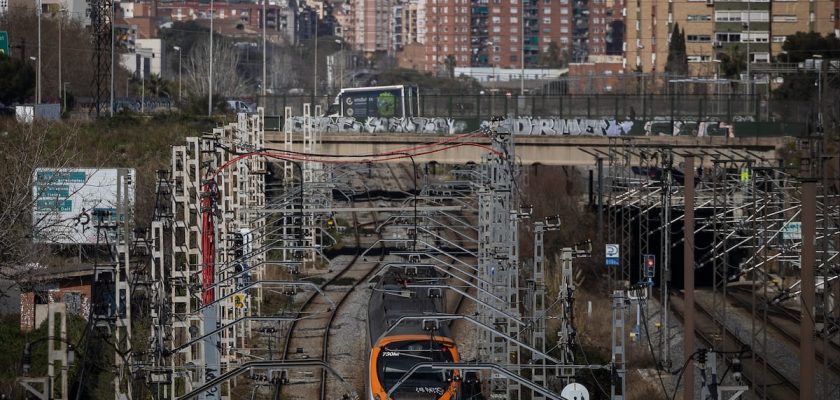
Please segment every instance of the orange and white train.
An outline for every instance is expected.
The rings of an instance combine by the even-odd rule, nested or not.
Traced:
[[[413,368],[420,363],[436,363],[459,362],[459,353],[455,342],[450,336],[448,325],[442,322],[432,329],[420,320],[405,320],[394,326],[400,317],[431,315],[443,312],[442,298],[434,294],[435,290],[406,288],[408,282],[433,283],[443,281],[434,269],[408,266],[402,267],[392,267],[382,274],[373,288],[368,311],[370,347],[368,368],[367,398],[371,400],[456,400],[460,398],[458,372],[426,369],[419,369],[413,373],[388,397],[388,391]]]

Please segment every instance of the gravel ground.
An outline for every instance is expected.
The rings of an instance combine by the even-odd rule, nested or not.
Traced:
[[[453,321],[451,328],[451,332],[458,346],[458,350],[462,361],[471,361],[476,359],[478,355],[478,328],[471,323],[463,320]],[[465,300],[466,302],[462,307],[462,313],[466,315],[474,315],[476,308],[475,303],[470,300]]]
[[[367,325],[367,306],[370,295],[370,291],[367,285],[359,285],[350,295],[334,321],[329,350],[329,362],[337,371],[353,388],[360,397],[364,397],[368,354]],[[327,395],[331,398],[340,398],[340,393],[345,392],[347,388],[339,383],[337,379],[328,379]]]
[[[776,340],[768,330],[767,352],[762,354],[765,360],[788,379],[794,382],[798,382],[800,365],[798,350],[794,348],[785,340]],[[753,345],[751,324],[752,316],[749,312],[730,303],[726,315],[726,325],[740,340],[749,345]],[[822,370],[818,370],[815,377],[817,399],[828,399],[834,396],[826,391],[828,381],[836,378],[832,375],[828,375]],[[712,302],[712,294],[707,291],[697,291],[696,296],[698,303],[709,309]],[[761,351],[760,341],[756,341],[754,347],[757,351]]]

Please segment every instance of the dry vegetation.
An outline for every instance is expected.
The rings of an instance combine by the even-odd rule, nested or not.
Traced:
[[[525,184],[520,189],[521,203],[533,206],[532,222],[551,216],[560,216],[561,231],[545,234],[545,242],[547,265],[546,284],[548,288],[548,305],[552,304],[558,295],[560,250],[586,240],[592,240],[593,257],[575,260],[575,270],[581,272],[575,294],[575,324],[578,332],[577,339],[581,346],[577,353],[578,363],[604,364],[610,361],[612,313],[611,302],[603,277],[605,270],[601,264],[603,259],[603,243],[596,242],[597,232],[595,211],[587,207],[588,176],[586,171],[571,167],[536,165],[523,169]],[[652,400],[665,398],[659,382],[650,382],[639,375],[638,370],[654,368],[655,364],[647,347],[631,343],[627,337],[628,382],[626,398]],[[594,373],[582,372],[578,380],[590,389],[591,399],[607,398],[604,393],[610,391],[610,378],[608,372],[598,371]],[[533,256],[533,230],[529,223],[520,229],[521,256],[523,260],[531,260]],[[555,319],[548,322],[548,337],[556,337],[558,325]],[[630,333],[634,322],[628,309],[625,332]],[[591,315],[586,311],[591,301],[592,307]]]

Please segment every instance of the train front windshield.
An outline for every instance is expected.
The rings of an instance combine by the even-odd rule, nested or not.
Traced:
[[[416,365],[420,363],[439,362],[453,362],[453,356],[450,349],[439,342],[427,341],[415,341],[397,342],[386,345],[381,349],[377,360],[379,379],[384,385],[384,389],[388,390],[392,387]],[[436,398],[444,394],[450,384],[452,374],[451,371],[437,371],[420,369],[412,374],[408,380],[401,384],[397,391],[399,393],[428,394],[430,398]]]

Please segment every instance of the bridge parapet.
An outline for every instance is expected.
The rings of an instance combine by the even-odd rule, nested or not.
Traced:
[[[641,150],[669,147],[678,155],[677,162],[681,162],[681,154],[692,154],[701,158],[704,163],[711,163],[712,158],[728,156],[740,158],[769,160],[777,158],[778,150],[791,141],[791,137],[738,137],[646,136],[515,136],[518,162],[525,164],[570,165],[593,165],[596,157],[608,158],[610,146],[630,147]],[[350,133],[337,133],[321,134],[322,150],[330,154],[371,154],[391,151],[451,139],[451,135],[393,133],[370,134]],[[416,157],[416,162],[431,162],[459,164],[471,161],[479,162],[484,149],[473,147],[458,147],[446,151]],[[283,134],[278,132],[266,132],[267,147],[279,148],[278,144],[283,143]],[[460,139],[489,145],[489,139],[485,137]],[[299,137],[295,137],[295,145],[300,146]]]

